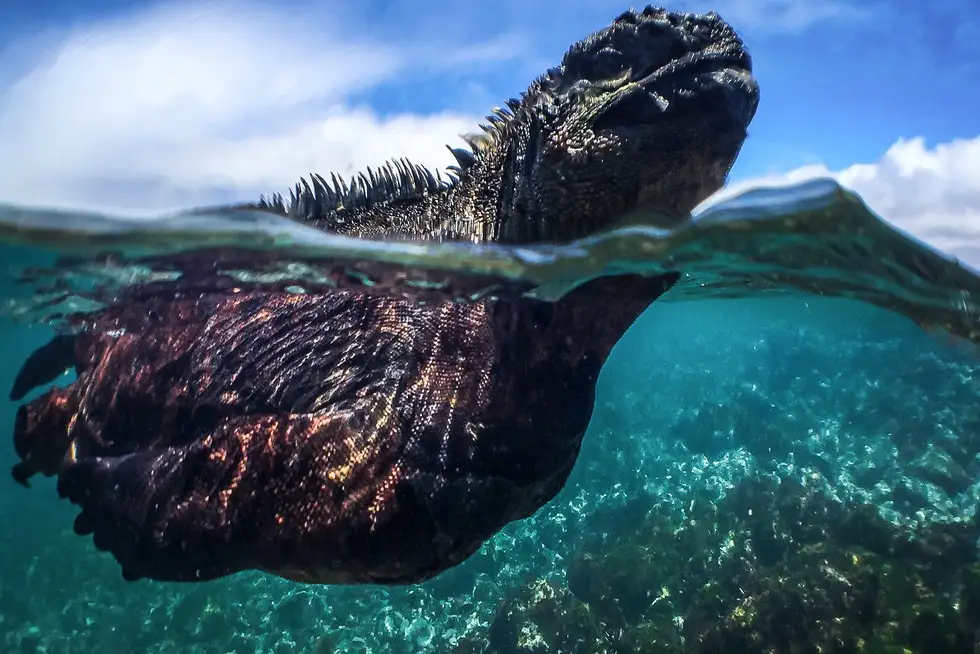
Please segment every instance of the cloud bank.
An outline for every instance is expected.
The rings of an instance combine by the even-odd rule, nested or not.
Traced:
[[[15,203],[152,213],[197,203],[257,197],[257,193],[280,190],[311,171],[351,172],[398,154],[422,160],[448,162],[444,141],[473,127],[478,117],[454,113],[382,115],[358,100],[358,95],[390,80],[466,67],[482,60],[497,61],[518,55],[505,34],[477,43],[392,43],[373,40],[334,16],[305,16],[254,5],[237,4],[232,12],[204,3],[167,6],[38,38],[45,43],[38,65],[9,84],[0,97],[0,141],[5,155],[0,160],[0,199]]]

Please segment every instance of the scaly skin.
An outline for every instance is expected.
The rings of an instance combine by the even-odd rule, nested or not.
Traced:
[[[16,479],[26,485],[32,474],[58,475],[58,492],[81,508],[74,529],[117,557],[125,579],[206,580],[251,568],[316,583],[409,583],[426,579],[464,560],[508,522],[529,516],[561,490],[574,463],[593,408],[596,378],[611,349],[641,311],[675,283],[679,275],[602,277],[583,284],[553,304],[511,293],[466,304],[373,294],[370,289],[334,288],[298,295],[260,283],[223,283],[203,253],[182,254],[186,279],[139,284],[125,290],[107,308],[75,319],[80,331],[59,336],[29,357],[14,383],[13,400],[72,366],[79,378],[20,407],[15,425]],[[329,190],[320,182],[298,188],[288,206],[277,197],[256,205],[333,232],[369,238],[517,242],[572,239],[602,229],[630,212],[657,210],[668,216],[684,214],[721,185],[740,148],[758,101],[748,57],[732,30],[714,15],[695,17],[649,10],[624,14],[612,26],[572,46],[560,66],[541,78],[476,140],[450,182],[442,184],[418,167],[386,168],[370,182]]]

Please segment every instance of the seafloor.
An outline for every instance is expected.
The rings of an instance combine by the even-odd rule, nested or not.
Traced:
[[[575,472],[566,489],[534,518],[508,527],[464,564],[421,586],[399,588],[303,586],[255,573],[197,586],[123,582],[114,561],[71,532],[73,509],[57,499],[50,481],[27,492],[6,478],[0,498],[0,651],[5,653],[78,652],[270,653],[411,652],[473,653],[834,652],[974,652],[980,641],[980,563],[977,552],[980,487],[980,353],[886,314],[850,302],[813,300],[717,301],[685,305],[655,304],[618,346],[602,377],[595,416]],[[38,329],[2,327],[0,385],[7,387],[25,353],[46,336]],[[0,403],[0,424],[8,435],[15,406]],[[2,456],[12,464],[12,446],[5,437]]]

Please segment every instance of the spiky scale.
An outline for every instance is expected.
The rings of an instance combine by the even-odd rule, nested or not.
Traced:
[[[452,153],[458,164],[458,168],[461,170],[467,169],[476,164],[477,160],[471,151],[460,148],[454,148],[447,145],[448,150]]]

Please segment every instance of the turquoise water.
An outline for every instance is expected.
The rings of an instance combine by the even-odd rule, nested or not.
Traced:
[[[735,199],[669,231],[638,224],[562,248],[519,249],[365,244],[312,234],[258,215],[208,212],[147,225],[118,219],[0,208],[0,288],[5,299],[0,347],[0,388],[8,388],[25,356],[48,339],[68,311],[89,310],[135,279],[170,274],[172,260],[133,259],[205,246],[219,249],[237,277],[297,287],[308,293],[339,282],[383,292],[468,296],[526,291],[553,298],[578,279],[610,271],[680,269],[686,276],[675,290],[651,306],[614,350],[600,380],[595,413],[573,476],[557,498],[528,520],[508,526],[468,561],[427,583],[405,588],[305,586],[254,572],[195,586],[121,581],[117,563],[71,531],[75,508],[57,498],[52,480],[38,480],[25,490],[6,477],[0,499],[4,528],[0,535],[0,652],[746,652],[769,651],[971,652],[980,634],[980,576],[977,509],[980,498],[980,311],[980,278],[970,270],[889,228],[849,194],[827,182]],[[9,435],[16,404],[0,401],[0,423]],[[253,256],[235,256],[248,246],[268,254],[260,270]],[[16,459],[8,437],[1,454],[8,469]]]

